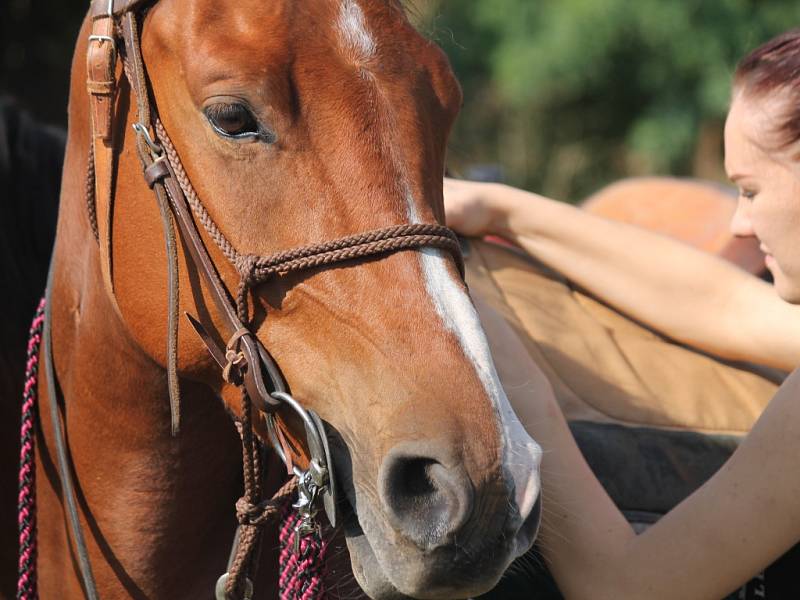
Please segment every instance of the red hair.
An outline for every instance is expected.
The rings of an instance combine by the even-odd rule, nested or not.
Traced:
[[[742,59],[737,67],[734,78],[734,87],[759,97],[783,91],[789,94],[789,107],[782,122],[778,124],[776,132],[783,137],[786,147],[800,140],[800,28],[795,28],[776,37],[757,48]]]

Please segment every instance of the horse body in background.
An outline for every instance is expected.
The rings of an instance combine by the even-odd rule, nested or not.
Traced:
[[[582,203],[585,210],[603,217],[624,222],[673,237],[699,249],[724,258],[753,274],[761,276],[765,274],[764,256],[759,247],[759,243],[755,239],[734,237],[730,230],[730,225],[736,206],[737,195],[735,189],[707,181],[666,177],[640,177],[626,179],[613,183],[593,194]]]
[[[530,547],[538,522],[538,446],[525,434],[500,387],[478,319],[454,265],[441,251],[425,249],[281,278],[255,289],[252,299],[260,338],[277,361],[296,398],[319,414],[335,433],[334,456],[346,495],[344,528],[356,580],[373,598],[470,596],[491,588],[511,561]],[[441,183],[447,134],[460,104],[460,92],[442,52],[414,31],[399,6],[384,0],[325,2],[162,2],[150,5],[140,34],[156,107],[209,214],[238,249],[258,255],[401,223],[442,221]],[[158,211],[135,155],[131,91],[121,82],[114,110],[114,207],[97,205],[98,214],[110,214],[113,298],[106,289],[85,203],[90,136],[85,61],[89,19],[81,30],[73,64],[67,148],[53,263],[52,336],[58,391],[40,385],[41,415],[58,396],[78,491],[78,505],[101,598],[195,598],[210,594],[217,576],[224,571],[235,522],[232,507],[240,490],[240,450],[228,414],[241,411],[235,389],[221,379],[204,347],[181,321],[178,357],[184,401],[182,432],[171,437],[165,370],[166,263]],[[66,529],[58,473],[54,465],[52,422],[43,416],[38,450],[39,570],[42,597],[79,598],[83,594]],[[196,314],[211,332],[220,319],[190,261],[180,255],[181,310]],[[266,544],[257,591],[266,598],[275,588],[275,548]],[[231,286],[236,274],[213,244],[207,244],[222,278]]]

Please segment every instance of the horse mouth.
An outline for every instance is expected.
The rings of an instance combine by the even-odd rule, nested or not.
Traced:
[[[424,558],[426,562],[431,564],[431,580],[424,586],[420,586],[423,591],[410,595],[401,591],[394,581],[394,569],[384,567],[363,528],[349,498],[340,502],[341,526],[345,536],[354,576],[361,589],[373,600],[406,600],[471,598],[486,592],[493,588],[511,562],[530,548],[539,531],[542,510],[540,497],[525,520],[513,535],[508,535],[509,529],[505,526],[497,537],[486,541],[481,547],[466,552],[455,546],[446,550],[438,550]],[[509,517],[506,523],[518,522],[518,518]]]

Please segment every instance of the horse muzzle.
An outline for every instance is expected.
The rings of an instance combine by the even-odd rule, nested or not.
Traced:
[[[395,447],[386,454],[378,472],[376,495],[359,494],[356,486],[344,484],[349,501],[357,509],[346,515],[344,525],[354,573],[359,584],[370,597],[377,600],[392,600],[398,598],[433,599],[467,598],[486,592],[494,586],[510,563],[530,548],[537,534],[541,517],[541,501],[539,497],[522,515],[514,499],[514,482],[507,476],[501,475],[477,485],[472,482],[462,463],[452,459],[445,448],[434,443],[413,442]]]

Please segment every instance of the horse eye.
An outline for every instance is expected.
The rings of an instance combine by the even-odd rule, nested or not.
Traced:
[[[216,132],[225,137],[240,139],[261,137],[261,129],[256,119],[248,108],[241,104],[231,103],[219,103],[208,106],[204,111],[206,117]]]

